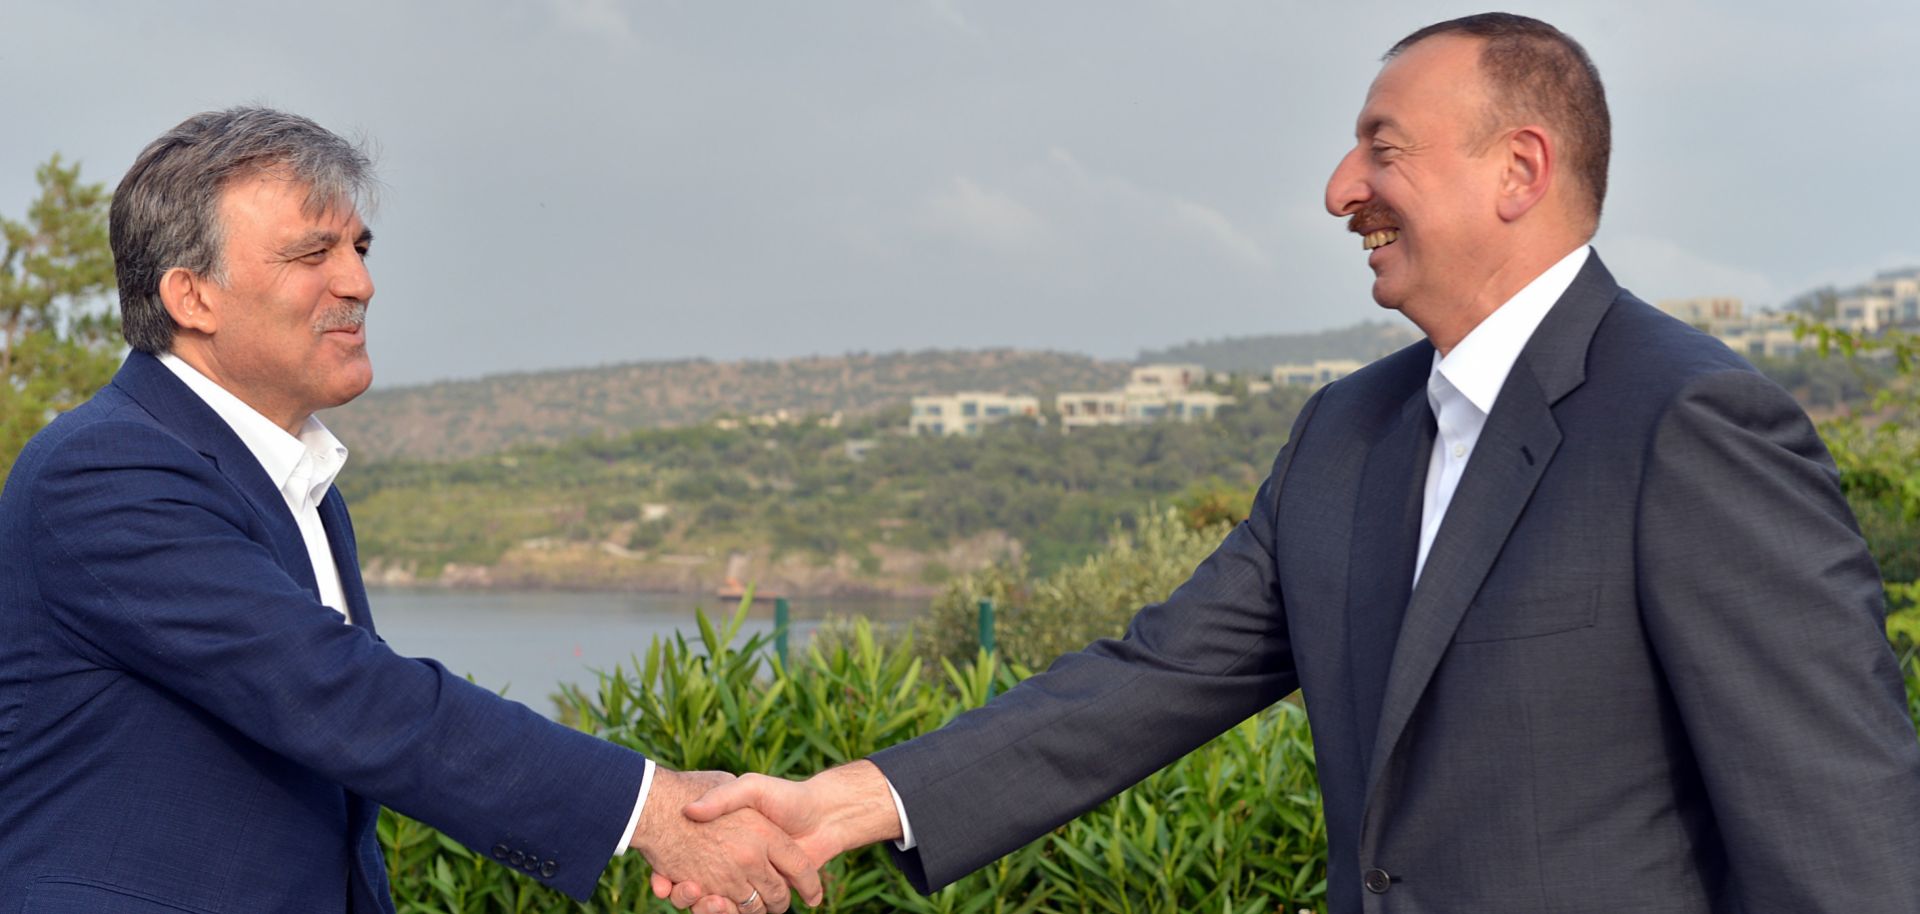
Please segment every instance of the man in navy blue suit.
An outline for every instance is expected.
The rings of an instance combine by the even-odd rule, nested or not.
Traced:
[[[377,636],[362,583],[348,513],[332,481],[347,453],[313,413],[352,400],[372,381],[363,324],[374,288],[364,262],[373,240],[358,210],[373,177],[364,152],[303,117],[245,107],[193,116],[143,150],[114,195],[110,223],[126,337],[133,351],[109,386],[43,431],[22,451],[0,500],[0,874],[0,907],[11,912],[393,912],[375,828],[380,802],[426,822],[482,853],[583,901],[611,857],[633,846],[660,872],[707,880],[749,911],[787,909],[790,883],[810,900],[821,894],[815,870],[795,844],[753,812],[711,828],[686,821],[679,808],[726,775],[673,773],[634,752],[561,726],[465,681],[433,661],[399,657]]]

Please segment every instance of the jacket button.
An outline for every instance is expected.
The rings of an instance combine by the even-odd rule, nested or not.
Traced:
[[[509,851],[508,847],[503,844],[496,844],[491,851],[493,858],[500,860],[504,860],[508,857]]]
[[[526,861],[526,857],[524,853],[520,851],[513,851],[510,856],[509,860],[512,865],[516,867],[524,866]]]
[[[557,862],[553,860],[547,860],[540,866],[540,875],[544,878],[553,878],[557,871]]]
[[[1375,894],[1384,894],[1390,889],[1392,878],[1385,870],[1377,868],[1369,868],[1363,875],[1363,884],[1366,890]]]

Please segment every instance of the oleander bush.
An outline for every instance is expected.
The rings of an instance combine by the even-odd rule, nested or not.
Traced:
[[[1034,581],[1020,563],[1001,563],[951,582],[917,626],[916,643],[927,662],[964,661],[979,649],[977,618],[981,600],[995,602],[997,654],[1009,662],[1041,669],[1062,654],[1079,649],[1100,638],[1119,637],[1140,607],[1166,598],[1212,552],[1240,518],[1195,520],[1179,507],[1144,511],[1131,529],[1116,527],[1105,549],[1077,563],[1066,566]],[[1240,516],[1252,496],[1245,492]]]
[[[1299,707],[1281,702],[1067,826],[929,898],[915,893],[877,847],[851,853],[826,866],[830,889],[822,910],[833,912],[926,912],[930,914],[1206,910],[1231,914],[1316,909],[1324,890],[1325,832],[1307,722]],[[762,635],[740,640],[740,615],[720,628],[701,616],[699,640],[656,641],[633,666],[604,672],[593,695],[569,686],[559,697],[564,717],[575,725],[677,767],[765,772],[798,778],[936,728],[1028,674],[983,655],[963,664],[942,663],[937,672],[918,658],[911,645],[883,646],[863,622],[853,625],[851,637],[781,668]],[[591,902],[579,904],[506,869],[425,826],[388,810],[380,825],[400,913],[671,911],[648,891],[646,863],[636,854],[614,859]]]

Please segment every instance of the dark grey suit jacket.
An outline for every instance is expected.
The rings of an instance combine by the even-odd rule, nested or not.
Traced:
[[[1044,834],[1299,687],[1310,712],[1330,839],[1328,906],[1332,912],[1920,912],[1920,750],[1883,630],[1881,585],[1817,435],[1791,398],[1722,345],[1624,293],[1594,255],[1536,331],[1502,388],[1408,603],[1377,606],[1378,539],[1405,519],[1406,447],[1423,413],[1432,349],[1423,341],[1326,387],[1304,407],[1247,520],[1164,602],[1141,610],[1123,640],[1098,642],[940,730],[873,756],[900,793],[919,845],[897,859],[922,891],[945,884]]]

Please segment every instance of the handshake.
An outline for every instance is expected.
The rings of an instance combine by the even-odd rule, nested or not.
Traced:
[[[885,776],[870,761],[860,760],[797,782],[753,774],[738,777],[722,772],[675,772],[658,766],[631,843],[653,867],[652,891],[682,910],[693,906],[697,914],[778,914],[789,908],[792,889],[809,905],[818,905],[825,896],[818,869],[841,852],[902,835],[902,823]]]

